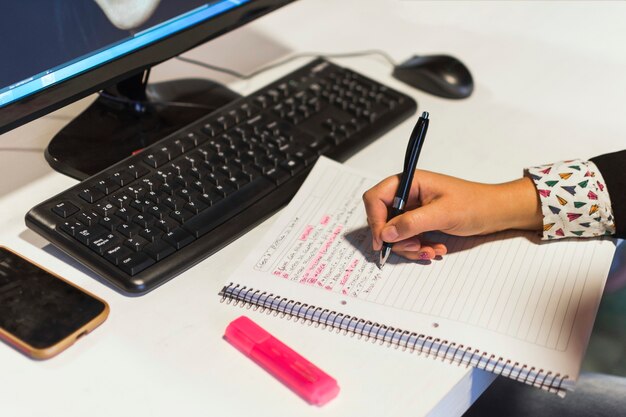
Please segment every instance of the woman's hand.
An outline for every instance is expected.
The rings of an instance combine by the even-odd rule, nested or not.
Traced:
[[[444,244],[424,241],[418,235],[430,231],[439,231],[458,236],[478,235],[491,233],[507,229],[541,230],[542,224],[542,216],[538,194],[531,179],[525,178],[502,184],[482,184],[428,171],[416,170],[406,206],[405,213],[387,221],[388,211],[391,207],[399,182],[399,175],[388,177],[364,193],[363,197],[369,225],[372,231],[374,250],[380,250],[383,241],[394,243],[393,251],[409,259],[424,260],[444,255],[447,251]]]

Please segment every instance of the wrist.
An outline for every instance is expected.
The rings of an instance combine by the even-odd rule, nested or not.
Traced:
[[[508,229],[531,230],[541,231],[543,224],[543,218],[539,196],[533,181],[529,177],[525,177],[506,183],[494,185],[494,190],[495,198],[493,211],[495,212],[493,218],[494,232]]]

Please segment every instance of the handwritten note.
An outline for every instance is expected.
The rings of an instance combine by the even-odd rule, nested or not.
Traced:
[[[335,168],[327,171],[320,180],[319,187],[300,201],[295,216],[280,232],[264,252],[254,267],[256,271],[268,272],[276,277],[338,293],[355,297],[363,297],[372,292],[376,284],[382,277],[381,272],[374,261],[377,255],[371,250],[371,237],[368,229],[364,226],[366,222],[361,196],[366,189],[373,183],[357,175],[343,175]],[[330,181],[334,185],[332,190],[328,190],[326,181]]]

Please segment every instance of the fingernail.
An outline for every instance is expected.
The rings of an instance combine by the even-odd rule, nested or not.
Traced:
[[[381,236],[383,240],[388,241],[394,241],[399,235],[397,230],[395,226],[386,226],[382,231]]]
[[[411,251],[416,251],[420,249],[421,247],[421,245],[417,243],[411,242],[412,243],[408,243],[404,246],[404,250]]]

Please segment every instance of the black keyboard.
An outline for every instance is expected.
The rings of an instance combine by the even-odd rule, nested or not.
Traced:
[[[346,158],[414,113],[417,105],[411,98],[357,73],[321,59],[317,59],[251,95],[238,99],[136,154],[106,169],[31,209],[25,218],[28,226],[127,294],[143,294],[177,275],[210,255],[286,204],[293,196],[320,154],[339,160]]]

